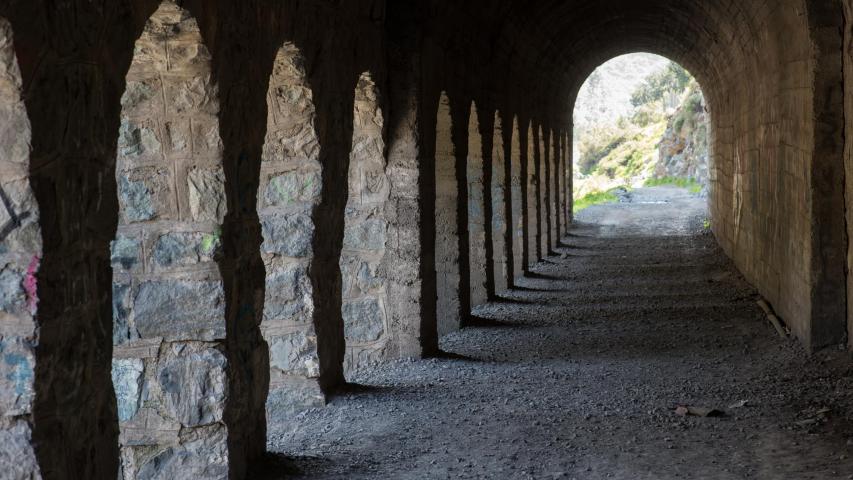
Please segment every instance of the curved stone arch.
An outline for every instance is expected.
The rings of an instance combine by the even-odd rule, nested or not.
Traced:
[[[312,213],[321,200],[322,182],[322,167],[319,160],[320,144],[315,128],[316,113],[313,94],[308,82],[304,56],[295,44],[286,41],[278,50],[274,62],[267,95],[268,112],[266,133],[263,150],[258,197],[258,212],[262,228],[261,255],[266,269],[264,311],[261,330],[270,350],[270,386],[267,401],[267,425],[283,424],[282,420],[304,409],[324,405],[325,399],[319,384],[320,364],[314,320],[314,291],[309,273],[312,260],[315,227]]]
[[[385,211],[392,191],[387,171],[384,134],[385,122],[379,90],[370,72],[360,74],[354,93],[353,132],[348,175],[349,194],[345,212],[345,232],[340,261],[342,280],[342,313],[346,346],[344,370],[350,372],[376,363],[387,358],[391,332],[388,295],[388,269],[392,268],[386,255],[389,222]]]
[[[224,287],[215,258],[220,254],[220,228],[226,212],[222,150],[218,121],[219,105],[218,90],[211,76],[211,56],[203,42],[196,19],[171,0],[164,1],[149,19],[136,45],[123,97],[116,167],[120,214],[116,239],[112,245],[114,322],[112,375],[118,406],[121,452],[121,478],[132,479],[199,465],[212,477],[228,475],[227,429],[224,417],[228,389],[224,340],[226,332]]]
[[[467,159],[468,205],[469,262],[470,280],[470,299],[472,307],[484,304],[488,301],[487,273],[488,261],[486,254],[486,233],[487,225],[485,200],[483,146],[477,105],[472,100],[468,125],[468,155]]]
[[[437,307],[436,311],[439,337],[459,329],[462,321],[460,302],[460,256],[458,222],[459,194],[457,175],[457,154],[453,138],[453,125],[450,101],[446,92],[442,92],[439,100],[436,118],[435,153],[435,208],[434,215],[436,238],[435,266],[437,278]]]
[[[29,181],[31,127],[22,97],[22,80],[13,44],[13,31],[8,21],[0,16],[0,201],[0,286],[4,293],[0,309],[0,420],[0,470],[12,478],[41,478],[32,439],[32,419],[34,392],[35,349],[38,339],[36,316],[38,299],[36,275],[42,253],[42,240],[39,225],[39,209]]]

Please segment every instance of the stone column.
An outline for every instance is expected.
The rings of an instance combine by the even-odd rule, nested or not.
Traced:
[[[537,199],[537,260],[541,260],[548,256],[548,230],[547,207],[548,202],[547,159],[545,151],[544,132],[541,126],[537,126],[534,131],[534,160],[536,167],[536,173],[537,181],[536,185]]]
[[[483,149],[477,106],[472,101],[468,126],[468,146],[467,169],[468,193],[468,228],[469,232],[471,299],[471,306],[482,305],[488,301],[487,277],[488,261],[486,255],[486,230],[484,178]]]
[[[540,137],[543,151],[541,158],[543,166],[543,172],[542,183],[544,184],[542,218],[542,222],[545,234],[542,239],[543,247],[542,251],[543,257],[547,257],[552,251],[555,236],[553,219],[554,211],[553,152],[553,147],[550,130],[543,127],[542,132]]]
[[[261,331],[270,351],[270,387],[267,403],[267,425],[286,425],[288,418],[305,409],[325,405],[325,398],[320,385],[320,363],[314,318],[315,312],[314,290],[310,276],[315,231],[314,212],[321,199],[323,174],[319,159],[320,145],[314,126],[316,114],[312,91],[307,84],[304,60],[297,47],[291,43],[285,43],[277,52],[267,94],[268,115],[266,136],[263,149],[258,196],[258,210],[263,238],[261,253],[266,272],[264,310]]]
[[[368,72],[360,76],[355,95],[353,137],[349,168],[349,195],[346,211],[344,240],[340,263],[342,278],[342,313],[346,344],[345,371],[350,372],[388,358],[390,323],[387,308],[388,301],[387,290],[388,274],[383,267],[387,246],[388,223],[385,210],[391,193],[385,157],[384,118],[379,102],[379,92]]]
[[[39,224],[39,208],[29,183],[30,140],[31,132],[29,120],[21,96],[21,77],[13,46],[13,36],[10,24],[0,17],[0,203],[0,299],[0,476],[13,480],[24,480],[41,478],[32,440],[32,417],[34,393],[35,350],[38,340],[36,317],[38,302],[38,288],[37,275],[42,253],[42,242]]]
[[[492,132],[493,142],[491,152],[491,157],[488,162],[491,173],[491,227],[492,249],[491,267],[493,274],[493,292],[496,297],[508,288],[510,273],[508,269],[509,252],[507,246],[512,244],[507,243],[508,219],[508,193],[505,157],[506,153],[503,132],[503,120],[500,114],[496,112]]]
[[[439,101],[436,126],[435,165],[436,192],[434,217],[436,236],[436,251],[435,266],[437,277],[437,305],[436,309],[438,333],[440,336],[459,329],[461,325],[460,298],[460,266],[458,220],[459,190],[457,180],[456,151],[453,141],[453,125],[449,98],[443,92]]]
[[[389,92],[390,104],[395,106],[390,113],[388,121],[388,175],[391,191],[385,215],[389,223],[385,268],[388,273],[388,294],[395,356],[401,357],[416,357],[436,352],[438,347],[435,319],[435,283],[428,278],[427,269],[434,271],[434,259],[428,248],[424,248],[421,225],[426,221],[421,200],[422,190],[433,186],[420,184],[421,170],[424,169],[420,139],[421,121],[420,60],[421,14],[419,5],[403,2],[390,2],[387,7],[389,31],[388,38],[390,79]]]
[[[524,166],[523,176],[526,188],[524,194],[525,227],[524,231],[525,241],[525,273],[529,272],[531,267],[538,262],[538,188],[536,141],[534,137],[534,129],[532,121],[527,129],[523,150],[524,158],[522,165]]]
[[[509,176],[508,180],[510,197],[509,202],[509,232],[508,239],[511,243],[508,249],[512,264],[510,287],[515,286],[517,280],[524,276],[524,234],[523,195],[524,191],[522,176],[521,132],[518,117],[513,117],[511,144],[507,160],[509,168]]]
[[[559,180],[560,174],[560,160],[559,137],[556,131],[549,132],[550,158],[549,187],[551,192],[549,206],[550,212],[549,217],[550,233],[549,246],[552,251],[560,244],[560,184]]]
[[[211,78],[211,59],[194,18],[171,1],[164,1],[149,20],[139,41],[127,78],[127,88],[123,97],[116,172],[120,210],[118,233],[112,247],[114,320],[112,377],[115,390],[121,433],[121,479],[149,478],[166,472],[193,471],[195,478],[225,478],[228,473],[227,429],[223,417],[228,391],[224,339],[226,335],[223,286],[215,259],[220,253],[220,229],[226,210],[218,116],[219,110],[218,90]]]

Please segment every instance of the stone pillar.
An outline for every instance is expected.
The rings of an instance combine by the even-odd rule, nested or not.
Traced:
[[[507,158],[509,191],[510,197],[508,203],[510,207],[508,212],[509,228],[508,240],[509,244],[508,252],[512,263],[510,288],[516,285],[516,280],[522,278],[525,270],[524,254],[524,205],[523,196],[524,190],[522,173],[521,134],[518,117],[513,117],[511,144]]]
[[[537,244],[537,261],[543,260],[548,254],[548,231],[547,208],[548,189],[547,188],[547,162],[544,149],[544,132],[541,126],[534,128],[534,161],[536,168],[537,220],[537,234],[536,238]]]
[[[408,2],[390,2],[387,6],[389,33],[388,39],[390,79],[389,92],[390,104],[396,106],[391,110],[388,120],[388,177],[392,188],[386,214],[389,224],[385,266],[389,275],[388,282],[389,309],[393,331],[394,354],[399,357],[416,357],[437,352],[438,346],[435,319],[435,283],[428,278],[427,269],[434,272],[434,259],[430,249],[424,248],[422,230],[424,206],[421,197],[434,185],[421,185],[420,178],[424,169],[420,139],[421,135],[420,88],[420,58],[421,14],[419,5]]]
[[[553,249],[555,234],[553,227],[554,204],[553,159],[553,150],[550,130],[544,127],[540,136],[542,144],[543,152],[541,157],[543,166],[543,183],[545,187],[543,194],[542,224],[544,228],[543,247],[543,257],[550,255]]]
[[[491,157],[488,162],[491,173],[490,189],[491,193],[491,232],[492,252],[490,263],[493,280],[493,294],[497,296],[508,288],[508,283],[510,275],[508,259],[511,253],[508,249],[507,235],[508,229],[508,193],[505,157],[506,153],[503,131],[503,120],[500,114],[496,112],[492,132],[493,143],[492,141]]]
[[[450,103],[446,93],[442,93],[438,107],[435,140],[435,182],[436,188],[434,217],[436,237],[436,249],[435,266],[437,281],[437,302],[436,311],[438,332],[439,336],[458,330],[461,325],[460,296],[460,260],[458,222],[459,190],[457,180],[457,157],[453,139],[453,126]]]
[[[573,210],[574,198],[573,183],[574,161],[574,154],[571,130],[564,135],[565,169],[564,173],[565,177],[566,192],[565,197],[565,202],[566,234],[574,219]]]
[[[295,45],[286,42],[277,52],[267,94],[268,115],[266,136],[263,149],[258,197],[258,209],[263,239],[261,253],[266,272],[264,310],[261,331],[270,351],[270,386],[267,401],[267,420],[269,425],[285,425],[287,419],[302,410],[323,405],[326,401],[320,385],[320,364],[314,318],[315,303],[313,286],[310,275],[315,227],[313,216],[320,199],[323,182],[319,142],[314,126],[316,115],[312,92],[307,83],[303,57]]]
[[[468,146],[467,169],[468,195],[468,226],[470,257],[469,261],[471,290],[471,306],[484,305],[488,300],[487,275],[488,261],[486,255],[486,230],[484,176],[483,147],[477,108],[472,101],[468,126]]]
[[[383,266],[387,245],[388,222],[386,218],[386,209],[390,194],[390,184],[386,170],[384,133],[384,117],[379,104],[379,92],[369,73],[363,73],[360,78],[355,92],[353,136],[349,167],[349,195],[345,216],[345,232],[340,262],[342,278],[342,312],[346,345],[345,371],[349,372],[379,362],[387,357],[390,326],[387,311],[387,272]]]
[[[527,129],[526,138],[522,150],[524,157],[522,164],[524,168],[522,176],[525,182],[524,203],[525,217],[524,221],[525,251],[525,273],[529,272],[531,267],[538,262],[538,187],[536,141],[534,137],[534,129],[531,121]]]
[[[0,17],[0,202],[0,222],[0,287],[3,293],[0,302],[0,472],[0,476],[13,480],[25,480],[41,478],[32,440],[32,416],[34,393],[35,350],[38,340],[36,317],[38,302],[37,274],[42,254],[42,242],[39,224],[39,208],[29,183],[30,140],[31,132],[29,120],[21,96],[21,77],[13,46],[13,36],[10,24]]]
[[[195,478],[225,478],[228,474],[227,430],[223,417],[228,388],[226,376],[224,290],[215,258],[220,254],[220,228],[226,209],[218,117],[219,106],[217,86],[211,81],[211,57],[203,43],[197,23],[185,10],[166,0],[150,18],[140,39],[128,74],[122,109],[116,173],[120,208],[118,234],[112,246],[114,320],[112,373],[121,432],[121,478],[134,479],[193,470]]]
[[[557,248],[560,242],[560,184],[559,180],[560,174],[560,160],[559,139],[558,134],[554,131],[549,131],[550,158],[549,187],[551,192],[549,209],[550,231],[549,247],[552,251]]]

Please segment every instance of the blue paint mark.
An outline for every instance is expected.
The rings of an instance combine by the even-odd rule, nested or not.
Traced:
[[[17,354],[9,354],[4,356],[4,360],[6,364],[12,366],[12,370],[5,378],[13,383],[16,395],[21,396],[28,392],[30,388],[34,374],[32,366],[25,356]]]

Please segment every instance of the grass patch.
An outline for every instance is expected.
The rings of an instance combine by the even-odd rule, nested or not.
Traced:
[[[704,188],[701,184],[690,178],[665,177],[663,178],[650,178],[644,183],[644,187],[670,186],[674,186],[686,189],[690,192],[696,194],[701,192]]]
[[[618,197],[611,191],[604,192],[598,191],[586,195],[583,197],[575,200],[573,211],[577,213],[592,206],[618,202]]]

